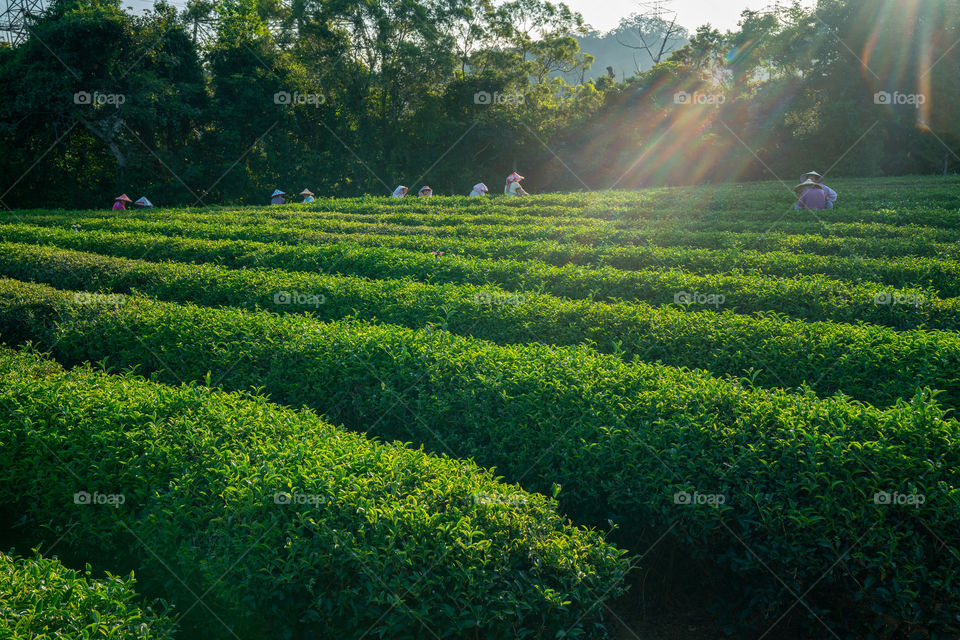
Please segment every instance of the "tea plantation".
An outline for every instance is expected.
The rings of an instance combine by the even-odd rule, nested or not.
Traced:
[[[112,211],[14,211],[0,214],[0,480],[0,557],[0,638],[321,638],[717,638],[960,639],[960,208],[960,178],[902,178],[831,183],[842,197],[831,211],[794,211],[790,189],[775,183],[508,198],[363,198],[266,207]]]

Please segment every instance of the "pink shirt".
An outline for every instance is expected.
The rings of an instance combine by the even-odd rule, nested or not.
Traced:
[[[117,200],[114,204],[112,208],[112,209],[117,210],[125,210],[125,206],[123,201]]]
[[[813,187],[806,190],[800,197],[797,204],[800,209],[812,209],[819,210],[826,209],[827,205],[827,196],[823,189]]]

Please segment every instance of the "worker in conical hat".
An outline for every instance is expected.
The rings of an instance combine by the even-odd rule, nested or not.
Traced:
[[[488,191],[488,187],[482,182],[474,185],[472,190],[469,195],[471,197],[476,197],[486,195]]]
[[[133,201],[125,194],[121,194],[123,195],[116,197],[112,209],[115,210],[125,210],[125,203],[129,203]]]
[[[392,197],[397,198],[402,198],[407,194],[408,190],[407,186],[400,185],[392,192]]]
[[[307,189],[304,189],[299,195],[304,198],[303,203],[307,203],[314,202],[314,194]]]
[[[525,178],[516,172],[513,172],[507,177],[504,192],[506,195],[515,196],[521,196],[530,195],[520,186],[519,182]]]
[[[285,203],[285,199],[283,197],[286,193],[282,191],[277,189],[271,194],[271,198],[270,205],[280,205]]]
[[[826,195],[820,184],[809,179],[799,184],[794,188],[795,192],[799,194],[799,199],[794,209],[798,209],[822,210],[827,208],[827,202]]]
[[[807,180],[811,180],[819,184],[825,193],[827,200],[827,209],[833,208],[838,196],[836,191],[824,184],[824,177],[815,171],[811,171],[802,175],[800,179],[802,183]]]
[[[154,205],[144,196],[134,202],[134,204],[140,207],[145,208],[152,208]]]

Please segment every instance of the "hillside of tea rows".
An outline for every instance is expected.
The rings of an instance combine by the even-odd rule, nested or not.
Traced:
[[[837,180],[838,206],[824,211],[795,211],[789,186],[765,183],[522,197],[317,199],[313,204],[116,211],[19,210],[0,213],[0,457],[4,555],[0,575],[19,596],[4,603],[0,635],[77,619],[97,638],[740,638],[958,638],[960,630],[960,178]]]

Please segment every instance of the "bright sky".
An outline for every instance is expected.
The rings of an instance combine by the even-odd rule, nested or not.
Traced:
[[[741,12],[745,9],[761,10],[773,5],[776,0],[662,0],[665,7],[677,13],[679,23],[692,32],[699,26],[708,22],[722,31],[730,30],[736,27]],[[553,0],[563,1],[574,10],[582,14],[586,22],[599,31],[606,31],[616,26],[623,17],[642,10],[638,0]],[[153,0],[122,0],[122,6],[129,6],[138,12],[150,8],[153,4]],[[172,0],[172,4],[181,8],[185,6],[187,0]],[[816,0],[807,0],[802,3],[808,5],[814,5]],[[789,0],[782,0],[782,5],[789,5]],[[644,4],[652,4],[648,0]]]
[[[775,5],[775,0],[663,0],[664,8],[677,13],[677,22],[692,32],[698,27],[709,22],[714,27],[722,31],[735,29],[743,9],[762,10]],[[636,12],[641,13],[646,12],[637,0],[564,0],[566,4],[583,15],[585,21],[599,31],[606,31],[616,26],[621,18]],[[816,1],[811,0],[801,3],[812,7]],[[641,3],[648,6],[654,2],[647,0]],[[790,1],[782,1],[781,6],[788,6]]]

